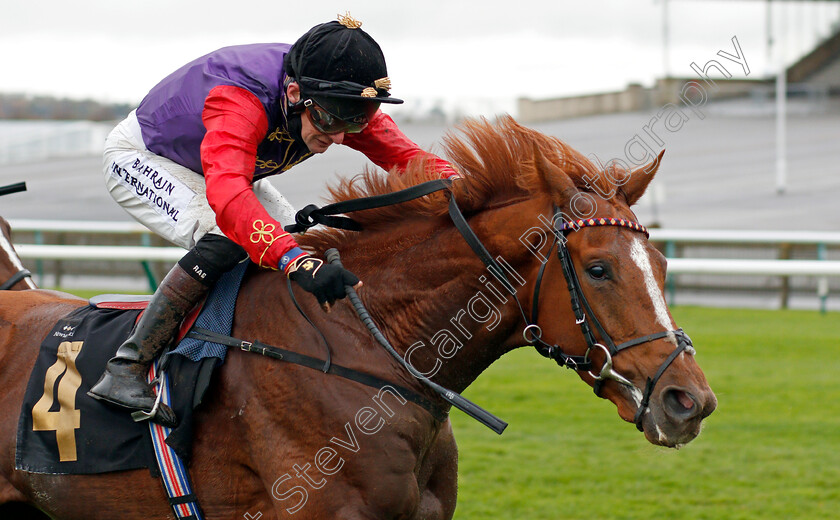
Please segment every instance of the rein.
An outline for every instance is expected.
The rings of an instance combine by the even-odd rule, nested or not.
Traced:
[[[338,229],[357,231],[362,231],[362,226],[351,218],[334,216],[340,214],[394,205],[413,200],[450,187],[452,181],[445,179],[439,179],[418,184],[409,188],[386,194],[343,201],[327,205],[321,208],[313,204],[308,205],[296,213],[295,218],[296,223],[283,227],[287,233],[301,233],[319,224]]]
[[[498,434],[502,433],[508,424],[456,392],[447,389],[425,377],[401,356],[391,345],[375,324],[352,286],[345,286],[349,298],[360,319],[367,327],[376,340],[414,377],[427,386],[452,405],[474,418],[491,429]],[[342,267],[338,251],[333,248],[326,251],[326,257],[329,262]]]
[[[24,191],[26,191],[27,187],[25,182],[19,182],[17,183],[0,187],[0,196],[14,193]]]
[[[569,222],[565,221],[553,230],[555,237],[546,260],[540,267],[534,292],[531,318],[527,316],[515,289],[502,268],[472,230],[454,198],[450,196],[448,211],[453,224],[474,252],[516,302],[525,324],[522,337],[543,356],[554,360],[559,365],[578,371],[587,371],[594,380],[593,390],[599,397],[604,383],[609,379],[634,389],[635,385],[613,369],[612,358],[623,350],[673,335],[678,345],[659,367],[653,378],[648,378],[634,418],[636,428],[643,432],[643,418],[649,407],[649,402],[657,382],[679,354],[684,351],[694,354],[691,338],[681,329],[658,332],[632,339],[616,345],[597,318],[585,296],[566,245],[565,235],[585,227],[608,226],[621,227],[650,236],[643,225],[628,220],[613,218],[593,218]],[[559,345],[546,343],[541,337],[542,331],[536,323],[539,312],[539,296],[543,275],[552,251],[555,247],[569,291],[572,309],[588,347],[583,356],[567,355]],[[361,230],[362,226],[351,218],[334,216],[341,213],[375,208],[403,202],[449,188],[453,181],[441,179],[422,183],[411,188],[388,194],[339,202],[319,208],[314,205],[307,206],[296,215],[296,224],[284,227],[287,232],[302,232],[318,224],[349,230]],[[604,352],[605,360],[597,375],[592,372],[591,352],[596,349]],[[418,376],[398,353],[391,352],[416,378]],[[602,339],[603,343],[598,342],[593,327]],[[365,307],[357,308],[360,317]],[[458,407],[474,417],[471,411]]]
[[[194,327],[186,336],[190,338],[221,344],[230,347],[239,348],[243,351],[259,354],[273,359],[280,360],[303,366],[354,381],[376,389],[392,388],[405,399],[413,402],[424,408],[438,421],[444,422],[448,415],[445,410],[421,395],[413,391],[370,374],[330,363],[324,360],[272,346],[256,341],[246,341],[222,334],[206,329]]]
[[[321,224],[340,229],[358,231],[362,229],[361,225],[351,218],[334,216],[338,214],[393,205],[412,200],[451,187],[451,180],[440,179],[422,183],[407,189],[387,194],[339,202],[320,208],[314,205],[308,205],[295,215],[296,224],[284,227],[287,232],[301,232],[316,225]],[[374,338],[404,368],[414,377],[451,405],[459,409],[488,427],[498,434],[502,433],[508,424],[456,392],[445,388],[425,377],[405,360],[391,345],[375,324],[353,288],[347,285],[345,289],[360,319],[367,327]],[[341,265],[338,250],[332,249],[325,253],[329,262]],[[297,309],[314,328],[318,330],[296,301],[290,286],[290,295]],[[325,336],[318,331],[322,338]]]
[[[31,272],[27,269],[22,269],[16,273],[4,283],[0,284],[0,290],[7,290],[24,279],[31,276]]]

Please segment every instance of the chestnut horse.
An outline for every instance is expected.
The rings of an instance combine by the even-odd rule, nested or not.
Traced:
[[[32,289],[37,288],[32,280],[29,271],[25,269],[12,244],[11,239],[11,229],[9,224],[4,218],[0,217],[0,290],[17,290]]]
[[[548,250],[559,245],[547,225],[559,211],[634,221],[630,206],[640,198],[659,164],[632,172],[618,187],[582,156],[559,141],[505,119],[495,123],[467,122],[462,136],[447,137],[447,153],[464,177],[454,181],[449,194],[439,193],[399,205],[353,213],[364,232],[321,231],[300,236],[302,245],[320,255],[333,246],[341,251],[343,264],[365,282],[358,294],[383,333],[411,365],[445,387],[460,393],[502,354],[524,345],[523,329],[530,324],[528,334],[598,367],[609,364],[605,348],[590,348],[577,323],[563,264]],[[455,514],[458,452],[448,418],[438,419],[420,405],[334,375],[232,349],[197,412],[190,470],[196,492],[207,518],[408,519],[449,519]],[[620,418],[637,423],[650,443],[673,447],[692,441],[716,405],[715,397],[676,327],[662,297],[666,261],[638,229],[606,225],[586,227],[568,234],[568,248],[580,291],[606,334],[620,342],[641,338],[643,343],[623,350],[612,359],[613,377],[597,381],[601,396],[615,403]],[[14,470],[15,432],[27,378],[42,339],[56,320],[86,302],[35,291],[0,294],[0,418],[0,500],[28,501],[57,519],[172,518],[162,485],[143,470],[94,475],[48,475]],[[282,273],[250,267],[238,297],[232,335],[323,359],[323,340],[292,305]],[[332,363],[367,373],[417,392],[445,410],[445,402],[421,384],[374,341],[346,299],[325,314],[313,298],[295,287],[297,301],[332,348]],[[393,192],[422,181],[427,167],[418,163],[402,174],[383,177],[369,172],[330,190],[335,201]],[[507,272],[515,293],[505,292],[447,216],[448,194],[458,202],[476,236]],[[579,370],[582,380],[594,386],[599,369]],[[536,316],[533,300],[541,309],[534,324],[524,316]],[[643,391],[655,377],[658,381],[643,399]]]

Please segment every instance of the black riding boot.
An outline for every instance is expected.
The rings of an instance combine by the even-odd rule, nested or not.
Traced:
[[[191,276],[177,263],[160,284],[131,335],[118,349],[115,356],[107,363],[105,372],[99,381],[89,392],[92,397],[125,407],[150,412],[154,406],[156,398],[152,388],[146,381],[150,363],[159,352],[173,341],[186,314],[196,306],[209,292],[209,287]],[[173,427],[177,420],[170,408],[160,406],[153,421]]]

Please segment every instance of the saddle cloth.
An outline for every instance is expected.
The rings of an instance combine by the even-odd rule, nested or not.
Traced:
[[[16,448],[16,469],[36,473],[63,474],[90,474],[150,467],[154,474],[155,461],[147,423],[134,423],[128,410],[103,403],[88,396],[87,392],[99,379],[107,362],[130,333],[143,307],[142,303],[108,305],[97,298],[89,305],[81,307],[58,321],[43,342],[29,379],[18,424]],[[226,346],[186,338],[160,362],[170,377],[172,406],[179,418],[179,425],[165,440],[184,460],[189,460],[192,436],[192,414],[208,387],[213,370],[225,359]],[[244,263],[222,277],[209,296],[196,320],[196,325],[225,334],[230,334],[236,297],[248,263]]]

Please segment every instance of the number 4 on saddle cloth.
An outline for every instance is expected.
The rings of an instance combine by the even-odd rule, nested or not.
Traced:
[[[103,403],[88,396],[87,392],[99,379],[107,362],[130,333],[145,303],[123,304],[105,303],[106,297],[98,297],[58,321],[42,344],[27,386],[17,430],[16,469],[36,473],[65,474],[90,474],[149,467],[155,473],[155,457],[148,422],[135,423],[128,410]],[[166,369],[171,405],[179,419],[179,426],[166,435],[166,443],[183,459],[189,459],[192,436],[192,414],[207,389],[213,369],[223,361],[228,347],[187,337],[155,364]],[[243,263],[222,277],[212,291],[195,321],[195,326],[230,335],[236,297],[248,263]]]

